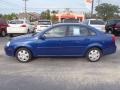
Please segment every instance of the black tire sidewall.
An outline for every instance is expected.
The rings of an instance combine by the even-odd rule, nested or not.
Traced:
[[[29,50],[26,48],[20,48],[16,51],[15,56],[19,62],[24,63],[30,62],[32,58],[32,54],[31,54],[30,50]],[[18,52],[22,50],[26,50],[29,54],[29,60],[25,61],[23,61],[19,60],[18,56]]]

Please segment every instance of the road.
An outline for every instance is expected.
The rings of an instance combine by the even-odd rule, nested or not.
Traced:
[[[19,63],[15,58],[9,57],[4,54],[4,48],[3,48],[8,39],[7,37],[5,38],[0,37],[0,90],[120,90],[120,38],[117,38],[117,39],[116,43],[118,48],[116,53],[112,55],[110,55],[103,57],[101,61],[93,63],[87,61],[86,59],[82,58],[40,58],[36,59],[29,63]]]

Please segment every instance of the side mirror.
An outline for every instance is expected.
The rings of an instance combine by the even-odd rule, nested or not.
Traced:
[[[46,39],[45,35],[41,35],[40,38],[40,39],[45,40]]]

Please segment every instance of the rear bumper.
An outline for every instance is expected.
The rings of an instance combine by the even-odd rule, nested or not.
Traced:
[[[106,48],[103,50],[103,54],[106,55],[116,53],[116,51],[117,47],[115,46],[111,46],[107,48]]]
[[[28,28],[23,28],[25,27],[21,28],[23,27],[19,28],[14,28],[8,27],[7,29],[7,33],[10,34],[14,33],[17,34],[23,34],[28,33]]]

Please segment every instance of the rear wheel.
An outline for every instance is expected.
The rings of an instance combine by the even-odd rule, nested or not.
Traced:
[[[107,33],[112,34],[113,34],[113,29],[111,28],[110,27],[107,31]]]
[[[27,32],[29,35],[30,31],[29,28]]]
[[[18,61],[24,63],[28,62],[32,59],[32,55],[30,51],[31,50],[29,50],[25,48],[21,48],[17,50],[16,53],[16,57]]]
[[[13,34],[8,34],[9,37],[13,37],[15,35]]]
[[[113,34],[112,30],[108,30],[107,33],[112,34]]]
[[[94,62],[99,61],[102,56],[102,53],[100,49],[96,48],[92,48],[88,51],[87,55],[87,59],[92,62]]]
[[[6,34],[5,30],[2,30],[1,33],[2,37],[5,37],[6,35]]]

